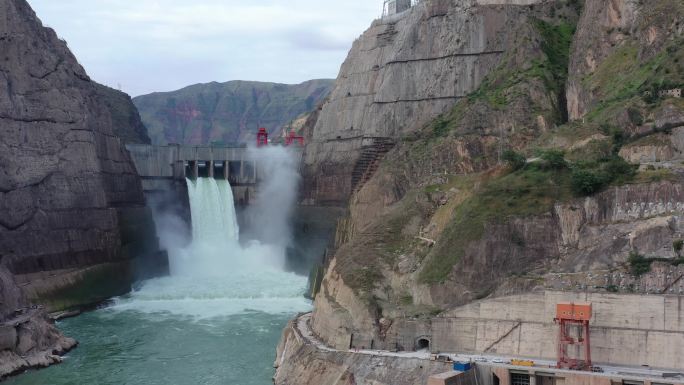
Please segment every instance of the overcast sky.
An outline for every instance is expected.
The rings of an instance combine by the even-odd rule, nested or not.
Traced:
[[[336,2],[327,0],[39,0],[28,0],[43,23],[55,29],[60,37],[66,39],[71,49],[93,79],[136,96],[156,91],[169,91],[200,82],[239,80],[251,80],[296,83],[315,78],[335,78],[351,44],[381,12],[383,0],[349,0]]]

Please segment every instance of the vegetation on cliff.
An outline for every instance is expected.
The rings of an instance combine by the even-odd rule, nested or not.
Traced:
[[[669,0],[652,6],[643,4],[634,26],[618,31],[603,31],[611,42],[594,67],[581,79],[581,86],[590,91],[594,101],[581,119],[569,121],[566,96],[576,91],[565,89],[574,71],[569,68],[584,53],[586,34],[577,38],[577,4],[556,5],[553,13],[539,12],[511,32],[516,43],[504,56],[499,67],[486,77],[479,88],[421,131],[406,136],[383,162],[376,176],[358,193],[360,199],[372,193],[388,197],[376,220],[356,219],[366,227],[355,229],[356,235],[338,252],[344,256],[337,266],[347,284],[384,311],[395,309],[421,309],[415,305],[461,303],[490,294],[512,276],[524,276],[528,271],[548,272],[548,264],[563,261],[559,236],[559,215],[579,215],[582,199],[608,199],[600,193],[624,185],[645,186],[655,183],[681,183],[679,161],[660,164],[632,160],[642,156],[679,156],[672,130],[684,124],[684,102],[659,96],[658,91],[684,85],[683,28],[672,21],[684,15],[681,5]],[[437,292],[461,293],[448,298],[434,297],[427,299],[414,282]],[[628,262],[624,249],[614,249],[613,261]],[[353,201],[352,216],[355,210],[370,207]],[[654,42],[644,42],[650,37],[656,36]]]

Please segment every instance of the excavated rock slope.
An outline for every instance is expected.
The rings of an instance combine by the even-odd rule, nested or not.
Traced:
[[[422,2],[408,12],[374,21],[370,28],[356,41],[342,66],[334,89],[320,112],[306,149],[304,173],[305,186],[303,200],[308,204],[345,205],[352,191],[356,186],[352,179],[355,163],[363,160],[363,148],[375,144],[374,138],[386,138],[395,141],[418,130],[475,90],[490,72],[499,65],[504,53],[512,47],[516,29],[532,14],[527,7],[516,6],[510,1],[488,1],[484,6],[477,1],[434,0]],[[540,1],[526,1],[531,4]]]
[[[331,99],[321,110],[306,151],[306,202],[348,205],[350,215],[339,223],[337,246],[316,299],[311,327],[321,340],[334,347],[365,346],[412,349],[416,340],[444,333],[459,336],[458,322],[445,326],[439,320],[454,309],[481,299],[489,301],[503,296],[548,290],[595,292],[625,298],[634,293],[660,295],[668,313],[683,299],[681,241],[684,237],[684,191],[682,159],[684,101],[659,95],[657,91],[684,86],[683,3],[673,0],[646,2],[615,0],[524,2],[474,2],[428,0],[406,13],[376,22],[356,43],[344,65]],[[461,73],[468,63],[455,63],[453,68],[439,66],[453,51],[439,39],[444,36],[449,43],[467,47],[499,42],[496,61],[478,63],[485,73]],[[474,33],[456,35],[456,31],[491,31],[506,24],[505,39]],[[393,149],[370,152],[375,136],[393,140]],[[392,79],[393,67],[424,66]],[[489,23],[481,15],[498,15],[497,23],[481,30],[473,27]],[[653,355],[653,366],[672,366],[672,361]],[[455,96],[459,86],[464,95],[445,104],[438,96]],[[440,350],[458,351],[460,347],[441,340]],[[639,366],[639,353],[620,362]],[[362,177],[355,176],[359,158],[366,164]],[[391,26],[391,40],[377,31]],[[426,51],[437,59],[423,63]],[[675,339],[662,346],[678,348]],[[619,345],[608,333],[606,343]],[[475,343],[472,352],[481,352]]]
[[[98,86],[92,82],[62,40],[50,28],[45,28],[25,0],[0,1],[0,277],[0,334],[1,376],[28,366],[44,365],[59,360],[51,354],[58,354],[73,346],[73,340],[64,339],[48,322],[44,310],[26,307],[32,304],[41,304],[52,310],[91,304],[128,291],[135,272],[132,261],[136,256],[152,265],[164,264],[164,257],[159,251],[151,215],[145,207],[140,181],[120,139],[116,136],[110,111],[98,92]]]

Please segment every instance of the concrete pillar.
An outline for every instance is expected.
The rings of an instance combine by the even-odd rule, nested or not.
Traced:
[[[253,163],[254,169],[254,183],[259,183],[259,182],[258,178],[260,174],[258,171],[258,162],[256,159]]]
[[[223,161],[223,178],[226,180],[228,180],[230,175],[229,166],[229,161]]]
[[[177,180],[181,180],[185,179],[186,175],[186,173],[185,162],[181,160],[177,160],[172,164],[173,170],[173,178]]]
[[[243,183],[244,177],[245,177],[244,173],[245,169],[244,164],[244,160],[241,159],[240,162],[240,176],[238,180],[238,183]]]
[[[529,384],[532,385],[536,385],[536,375],[534,371],[530,371],[529,375],[530,377]]]
[[[209,179],[214,177],[214,162],[212,161],[207,161],[206,163],[206,167],[208,167],[207,171]]]
[[[257,162],[256,160],[252,162],[252,174],[253,172],[252,179],[253,177],[252,181],[253,183],[257,183]]]

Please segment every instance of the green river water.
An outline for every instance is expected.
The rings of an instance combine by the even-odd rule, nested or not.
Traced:
[[[59,326],[66,334],[79,340],[80,346],[67,355],[63,363],[46,369],[30,372],[6,381],[7,385],[67,385],[86,384],[117,385],[188,385],[192,384],[215,385],[270,385],[274,370],[275,349],[282,330],[291,314],[271,314],[260,312],[247,312],[237,315],[221,316],[198,320],[188,316],[148,314],[133,310],[102,309],[60,322]]]

